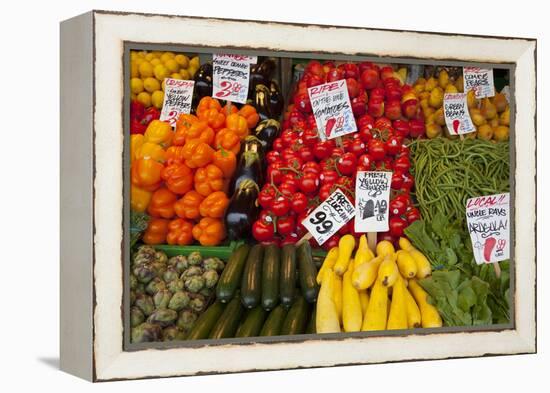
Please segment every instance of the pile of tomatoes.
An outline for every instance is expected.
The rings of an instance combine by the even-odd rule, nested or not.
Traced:
[[[391,194],[389,209],[389,231],[378,234],[378,238],[396,242],[408,225],[421,217],[411,199],[410,192],[414,185],[414,179],[410,172],[409,148],[405,145],[412,138],[422,136],[424,131],[423,121],[418,119],[418,110],[409,119],[404,110],[412,111],[413,104],[409,101],[415,96],[408,95],[403,103],[403,112],[397,116],[391,112],[392,120],[379,111],[379,101],[375,100],[377,112],[369,107],[368,93],[378,90],[378,94],[393,95],[392,100],[400,102],[409,89],[387,73],[387,78],[381,79],[381,70],[371,63],[363,64],[364,72],[368,69],[371,84],[374,73],[378,73],[378,80],[373,88],[361,81],[360,65],[348,63],[337,66],[329,62],[322,64],[312,60],[308,65],[293,97],[294,104],[289,106],[283,121],[283,132],[273,143],[272,150],[266,153],[267,169],[266,182],[259,194],[258,202],[262,208],[260,215],[253,225],[253,237],[260,242],[282,244],[295,243],[307,233],[302,223],[309,213],[338,188],[354,203],[355,179],[358,171],[392,171]],[[331,78],[345,78],[358,130],[339,139],[320,140],[306,88],[333,80]],[[354,220],[352,220],[322,245],[327,249],[336,246],[341,235],[349,233],[359,236],[354,230]],[[312,246],[319,245],[311,238]],[[385,98],[381,98],[383,108]]]

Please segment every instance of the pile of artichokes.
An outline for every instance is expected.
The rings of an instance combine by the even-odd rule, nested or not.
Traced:
[[[194,325],[199,315],[206,309],[212,298],[220,274],[224,267],[224,262],[217,258],[209,258],[203,259],[199,252],[194,252],[186,256],[180,255],[168,258],[164,252],[155,250],[154,247],[144,245],[139,247],[133,258],[130,276],[130,302],[131,343],[162,341],[183,340]]]

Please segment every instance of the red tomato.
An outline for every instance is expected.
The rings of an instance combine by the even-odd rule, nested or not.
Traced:
[[[407,220],[408,224],[410,224],[417,220],[421,219],[421,215],[419,210],[415,207],[413,206],[409,206],[406,211],[405,216]]]
[[[332,185],[333,184],[337,181],[339,177],[338,173],[334,170],[324,170],[320,175],[320,180],[322,185],[328,184]]]
[[[386,151],[388,155],[394,156],[399,153],[399,152],[401,148],[402,142],[400,137],[393,135],[386,140],[385,145]]]
[[[291,200],[291,207],[292,211],[298,214],[304,212],[307,208],[308,203],[308,199],[303,193],[297,192],[292,195]]]
[[[403,236],[404,232],[404,230],[408,225],[407,221],[404,219],[398,216],[394,216],[389,219],[389,230],[390,234],[394,237],[399,237]]]
[[[287,215],[289,216],[279,217],[277,219],[277,224],[276,222],[277,231],[279,234],[285,236],[291,234],[295,229],[295,223],[294,216],[292,215]]]
[[[379,139],[371,139],[368,143],[368,153],[369,153],[373,160],[377,161],[382,160],[385,156],[386,155],[385,146],[383,141]]]
[[[414,185],[414,178],[407,172],[406,171],[403,175],[403,186],[402,186],[406,191],[410,191]]]
[[[258,241],[263,242],[269,241],[273,240],[274,235],[274,231],[273,224],[260,220],[258,220],[253,223],[252,230],[253,237]]]
[[[281,160],[281,154],[279,151],[273,150],[271,151],[269,151],[266,155],[266,161],[270,164]]]
[[[304,145],[310,147],[314,147],[316,143],[318,143],[320,140],[318,136],[317,131],[312,129],[305,129],[302,138]]]
[[[258,202],[263,209],[270,209],[272,203],[275,198],[276,194],[274,187],[269,184],[265,184],[258,196]]]
[[[317,174],[309,172],[310,173],[305,173],[299,180],[299,186],[300,190],[306,194],[314,194],[317,190],[320,184],[319,177]]]
[[[403,185],[403,176],[402,172],[398,171],[394,171],[392,175],[391,186],[392,189],[397,190],[401,189]]]
[[[360,139],[354,139],[350,145],[349,149],[347,151],[352,153],[357,157],[359,157],[366,152],[366,144]]]
[[[323,141],[316,144],[313,149],[314,156],[319,160],[325,159],[326,158],[330,156],[332,149],[332,148],[331,144],[327,141]]]
[[[298,187],[298,183],[296,179],[292,181],[286,181],[279,185],[278,188],[281,193],[282,194],[288,198],[291,198],[293,194],[297,191]]]
[[[273,213],[278,217],[284,216],[289,212],[290,208],[290,202],[288,198],[284,196],[280,196],[276,198],[275,198],[273,202],[272,201],[272,206],[271,208]]]
[[[301,169],[303,173],[307,173],[309,172],[319,174],[321,173],[321,167],[317,162],[313,161],[308,161],[310,162],[306,162],[303,164]]]
[[[399,216],[403,215],[406,211],[407,209],[407,205],[403,200],[398,198],[395,198],[390,201],[389,206],[389,211],[391,215],[395,216]]]
[[[284,163],[279,161],[272,164],[268,165],[267,172],[267,180],[272,182],[276,184],[276,185],[281,183],[282,179],[283,173],[280,168],[284,167],[285,165]]]
[[[359,165],[361,165],[367,168],[371,168],[374,162],[374,161],[370,155],[368,154],[363,154],[359,157],[358,161]]]
[[[395,169],[403,172],[407,172],[410,168],[411,164],[409,159],[405,156],[402,156],[395,160],[393,166]]]
[[[284,145],[284,146],[288,148],[292,146],[298,138],[298,133],[292,130],[293,129],[288,129],[284,131],[283,131],[280,137]]]
[[[311,148],[305,146],[301,146],[297,151],[297,153],[300,158],[303,162],[308,162],[313,161],[315,157]]]
[[[285,147],[285,146],[281,138],[276,138],[273,143],[272,149],[275,151],[281,152]]]
[[[344,153],[336,162],[336,166],[339,172],[344,175],[352,175],[355,171],[357,164],[357,160],[356,156],[352,153]]]

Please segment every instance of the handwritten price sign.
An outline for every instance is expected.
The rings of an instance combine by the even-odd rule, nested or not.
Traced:
[[[392,172],[374,171],[361,171],[357,173],[355,196],[356,207],[355,228],[355,232],[383,232],[389,230],[388,218],[389,214],[389,201]]]
[[[355,209],[347,197],[337,188],[327,199],[308,215],[302,223],[315,239],[320,246],[350,220],[355,216]]]
[[[478,264],[498,262],[509,259],[509,247],[510,239],[509,228],[510,222],[509,193],[477,197],[468,199],[466,206],[466,214],[468,229],[471,238],[475,259]]]
[[[357,127],[354,118],[348,93],[346,80],[339,80],[308,88],[308,93],[310,100],[317,127],[323,140],[339,137],[357,131]]]
[[[445,93],[444,98],[443,107],[444,111],[445,121],[448,129],[451,134],[457,135],[475,132],[476,130],[470,116],[467,104],[467,93]]]
[[[220,99],[238,103],[246,103],[248,92],[250,72],[250,64],[257,62],[257,57],[252,56],[221,54],[213,54],[213,96]]]
[[[476,98],[492,97],[495,95],[495,91],[493,73],[493,69],[484,69],[477,67],[464,67],[463,70],[464,86],[465,92],[472,90],[474,90]]]
[[[165,80],[165,89],[163,105],[160,117],[160,121],[169,121],[174,128],[177,120],[180,114],[190,114],[191,108],[194,85],[194,81],[188,80],[181,80],[166,78]]]

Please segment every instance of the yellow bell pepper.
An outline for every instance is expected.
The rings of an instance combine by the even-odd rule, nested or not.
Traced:
[[[165,162],[165,150],[159,145],[155,143],[149,142],[144,142],[141,146],[137,148],[136,153],[135,159],[144,158],[150,158],[156,161],[161,162]]]
[[[144,136],[141,134],[134,134],[130,136],[130,161],[133,162],[136,158],[137,151],[139,150],[144,143]]]
[[[165,148],[171,145],[172,138],[174,133],[173,133],[171,125],[169,123],[158,120],[153,120],[148,126],[144,134],[145,142],[151,142],[160,145]]]
[[[135,212],[145,212],[151,200],[152,192],[145,190],[134,185],[131,185],[131,210]]]

